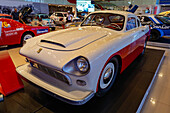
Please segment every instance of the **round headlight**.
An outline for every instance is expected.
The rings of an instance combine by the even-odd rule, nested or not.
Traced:
[[[78,59],[77,60],[77,66],[79,70],[79,71],[84,73],[88,71],[89,70],[89,66],[88,62],[85,58],[81,57]]]

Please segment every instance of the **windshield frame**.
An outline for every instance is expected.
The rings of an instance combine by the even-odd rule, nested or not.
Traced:
[[[83,25],[83,24],[90,16],[100,14],[98,15],[102,14],[113,15],[122,16],[123,17],[123,21],[122,24],[123,22],[121,29],[111,29],[117,31],[122,31],[124,29],[125,21],[125,16],[120,14],[114,13],[110,13],[102,12],[104,13],[100,12],[98,13],[92,13],[87,16],[82,22],[80,25],[80,27],[87,26],[89,25]],[[103,25],[97,25],[101,27]],[[89,26],[93,26],[95,25],[91,25]],[[108,20],[110,21],[110,19]],[[104,24],[103,26],[105,26]],[[106,26],[105,28],[107,28]],[[109,16],[108,15],[108,17],[109,17]],[[110,23],[111,23],[112,22],[110,22]],[[109,27],[109,29],[110,29],[110,28]]]

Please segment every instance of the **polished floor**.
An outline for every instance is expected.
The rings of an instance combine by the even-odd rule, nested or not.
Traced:
[[[104,98],[100,98],[102,99],[95,98],[89,103],[83,107],[71,106],[57,100],[50,96],[49,96],[41,91],[25,82],[24,81],[25,87],[25,89],[17,92],[9,96],[4,98],[4,102],[0,102],[0,111],[3,113],[9,112],[13,113],[17,112],[21,112],[25,113],[30,112],[45,113],[54,112],[58,113],[67,112],[67,113],[72,111],[77,112],[91,112],[104,113],[125,112],[127,113],[128,111],[131,113],[136,111],[140,103],[140,101],[136,100],[138,95],[143,95],[140,90],[135,90],[137,89],[135,85],[138,84],[140,88],[146,88],[147,85],[143,84],[142,85],[142,81],[134,81],[137,77],[138,76],[142,76],[139,78],[144,79],[142,75],[147,75],[144,77],[146,77],[150,78],[154,73],[155,72],[150,72],[149,73],[150,69],[155,69],[158,68],[153,66],[148,67],[144,69],[145,68],[140,68],[141,73],[137,74],[136,70],[130,77],[123,77],[123,81],[118,80],[117,85],[121,86],[120,85],[122,81],[125,84],[118,88],[116,88],[116,84],[113,88],[115,92],[115,88],[120,95],[116,95],[111,92]],[[169,64],[170,66],[170,61],[168,61],[170,55],[170,51],[168,49],[164,49],[162,50],[166,50],[165,55],[165,57],[159,71],[158,76],[157,76],[152,88],[142,109],[142,113],[168,113],[169,110],[170,112],[170,104],[169,106],[170,100],[169,96],[170,92],[170,87],[168,87],[168,85],[170,86],[168,74],[170,72],[168,69]],[[18,54],[19,52],[20,47],[13,47],[8,49],[8,51],[16,67],[25,63],[24,57],[23,57]],[[151,55],[149,60],[148,58],[147,60],[143,58],[143,62],[150,62],[150,66],[153,61],[153,64],[157,62],[154,56],[157,56],[156,52],[152,52],[153,57],[153,59]],[[142,59],[138,58],[135,62],[131,67],[130,67],[132,71],[134,66],[135,67],[134,71],[139,66],[139,67],[144,64],[142,63],[138,66],[138,62]],[[109,95],[111,95],[113,94],[115,98],[111,101]],[[129,74],[130,71],[126,70],[123,74]],[[129,89],[125,87],[128,85],[128,81],[132,82],[129,85]],[[130,92],[131,93],[132,93],[137,96],[130,96]],[[132,104],[127,104],[128,100]],[[146,48],[154,48],[149,46]],[[124,109],[124,107],[130,108],[128,109]],[[142,73],[142,70],[146,70],[144,71]],[[117,104],[114,103],[117,102]],[[35,95],[40,95],[38,96]],[[131,108],[136,108],[134,109]]]
[[[141,111],[143,113],[170,113],[170,49],[162,48],[163,50],[166,50],[164,59],[161,66],[156,78],[149,94]],[[161,48],[159,48],[157,49],[161,49]],[[155,46],[154,48],[156,48]]]

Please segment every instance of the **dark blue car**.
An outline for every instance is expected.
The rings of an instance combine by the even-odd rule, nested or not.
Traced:
[[[145,16],[137,16],[140,18],[142,26],[143,25],[150,25],[151,27],[151,36],[150,40],[157,40],[162,37],[165,36],[170,37],[170,19],[169,17],[154,15],[149,15]]]

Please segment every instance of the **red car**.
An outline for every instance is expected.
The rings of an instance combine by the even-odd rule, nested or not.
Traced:
[[[0,42],[0,46],[12,45],[16,44],[20,44],[22,45],[24,41],[25,40],[33,37],[36,36],[46,33],[50,31],[49,28],[50,27],[31,26],[26,25],[14,20],[5,18],[0,18],[0,22],[2,22],[2,29],[0,29],[1,33]]]

